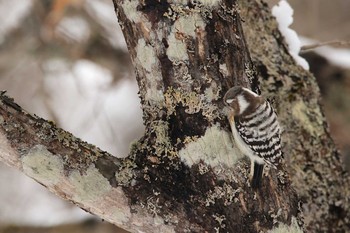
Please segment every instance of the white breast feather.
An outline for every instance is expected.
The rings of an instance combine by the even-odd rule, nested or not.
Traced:
[[[264,160],[256,155],[254,153],[249,147],[243,140],[239,134],[237,130],[232,116],[232,120],[230,120],[230,124],[232,132],[235,142],[236,145],[243,155],[245,155],[249,157],[252,162],[255,161],[261,164],[264,164]]]

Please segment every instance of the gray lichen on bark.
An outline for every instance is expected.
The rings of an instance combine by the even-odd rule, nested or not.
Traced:
[[[230,137],[229,127],[224,111],[222,98],[226,90],[233,85],[243,85],[258,90],[256,77],[244,73],[251,65],[248,49],[245,44],[238,7],[234,1],[214,1],[210,3],[206,1],[189,2],[165,1],[114,1],[116,11],[127,41],[139,84],[141,101],[143,108],[146,133],[133,152],[135,156],[135,162],[140,170],[134,178],[136,184],[125,188],[133,206],[144,206],[156,215],[165,216],[167,224],[176,226],[176,232],[191,231],[195,232],[221,230],[231,232],[269,230],[281,222],[290,225],[293,216],[298,218],[298,200],[288,182],[283,185],[277,180],[276,171],[271,171],[264,184],[264,188],[258,194],[252,191],[248,183],[248,167],[246,162],[235,148]],[[190,221],[177,224],[179,216]],[[174,219],[173,211],[178,213]]]
[[[319,88],[313,75],[298,66],[288,53],[288,49],[283,37],[278,29],[276,20],[272,17],[268,7],[263,1],[242,1],[240,1],[241,9],[241,14],[245,21],[243,25],[248,45],[253,60],[259,70],[260,76],[262,93],[272,99],[284,129],[284,150],[286,155],[287,165],[295,189],[303,202],[303,208],[306,229],[311,232],[350,232],[349,199],[349,189],[350,185],[349,176],[345,171],[339,154],[328,131],[328,126],[321,108]]]
[[[8,97],[1,93],[0,100],[0,157],[1,161],[22,171],[57,195],[74,203],[85,210],[97,215],[110,222],[130,231],[161,232],[172,232],[172,227],[161,224],[159,218],[149,215],[141,209],[137,212],[131,212],[128,200],[122,188],[122,181],[128,180],[115,176],[118,171],[126,170],[130,173],[126,177],[132,177],[133,172],[130,159],[118,159],[94,146],[80,140],[68,132],[56,127],[53,123],[29,114],[23,110]],[[130,184],[130,179],[126,182]]]

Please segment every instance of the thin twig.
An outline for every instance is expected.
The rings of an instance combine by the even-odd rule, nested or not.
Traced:
[[[316,49],[316,48],[324,46],[342,46],[347,47],[345,46],[350,46],[350,41],[346,41],[332,40],[334,41],[330,41],[315,43],[316,44],[305,45],[301,47],[301,53],[304,53],[310,50]]]

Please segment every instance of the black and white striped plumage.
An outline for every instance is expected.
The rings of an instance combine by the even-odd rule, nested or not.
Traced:
[[[276,114],[270,103],[260,96],[248,89],[243,87],[238,86],[229,89],[224,98],[224,102],[230,107],[229,119],[234,139],[237,146],[243,154],[247,155],[251,159],[252,167],[251,175],[253,175],[252,180],[252,186],[255,188],[260,186],[263,172],[263,167],[265,163],[275,168],[278,167],[282,157],[280,131],[281,131]]]

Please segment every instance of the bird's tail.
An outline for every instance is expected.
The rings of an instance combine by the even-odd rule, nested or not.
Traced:
[[[252,183],[251,185],[253,189],[256,189],[261,187],[262,177],[263,172],[264,164],[257,163],[255,160],[254,165],[254,171],[252,179]]]

